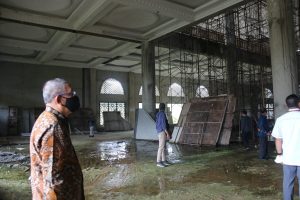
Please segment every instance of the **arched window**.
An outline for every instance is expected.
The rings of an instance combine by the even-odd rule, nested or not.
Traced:
[[[201,85],[197,88],[196,93],[196,97],[201,97],[201,98],[205,97],[209,97],[209,93],[206,87],[202,85]]]
[[[107,79],[103,82],[101,89],[101,92],[99,93],[104,94],[113,94],[124,95],[124,91],[122,85],[118,80],[111,78]]]
[[[160,96],[160,94],[157,86],[155,86],[155,96]],[[142,87],[141,85],[139,92],[140,97],[141,96],[143,91],[142,88]]]
[[[271,102],[267,100],[266,99],[265,106],[266,110],[267,108],[267,118],[270,119],[274,119],[274,104]],[[264,98],[267,99],[271,99],[273,98],[273,94],[271,90],[267,88],[265,88],[264,91]]]
[[[179,84],[175,83],[173,83],[169,88],[167,95],[168,96],[180,97],[184,97],[185,95],[182,88]]]
[[[266,87],[264,91],[265,97],[266,98],[273,98],[273,94],[271,90],[267,88]]]

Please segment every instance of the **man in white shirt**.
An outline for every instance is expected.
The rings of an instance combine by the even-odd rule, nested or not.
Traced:
[[[292,200],[293,198],[294,180],[297,175],[299,182],[300,180],[300,110],[298,106],[299,101],[299,97],[294,94],[290,94],[286,99],[286,104],[289,109],[287,113],[281,116],[277,119],[271,135],[275,138],[275,143],[276,147],[277,155],[275,162],[283,164],[283,192],[284,200]],[[299,187],[299,194],[300,192],[300,185]]]

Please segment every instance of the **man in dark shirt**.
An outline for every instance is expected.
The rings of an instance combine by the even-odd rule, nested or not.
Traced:
[[[258,121],[258,128],[259,146],[259,159],[267,159],[268,157],[268,137],[266,137],[270,134],[270,130],[267,118],[267,111],[264,107],[261,111],[261,114]]]
[[[157,166],[160,167],[165,167],[169,165],[170,163],[166,161],[165,152],[166,138],[169,137],[167,128],[168,126],[168,124],[165,112],[165,105],[164,103],[160,103],[159,107],[159,111],[156,115],[156,130],[158,134],[159,142],[159,146],[157,154]]]
[[[242,139],[244,147],[248,150],[249,148],[249,138],[251,131],[251,121],[250,117],[247,116],[247,111],[245,110],[244,109],[241,113],[240,126],[242,134]]]

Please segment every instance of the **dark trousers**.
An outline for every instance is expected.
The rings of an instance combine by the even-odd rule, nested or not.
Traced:
[[[268,143],[267,136],[263,137],[259,137],[259,159],[267,159],[268,151]]]
[[[250,132],[244,131],[242,133],[242,138],[244,147],[247,147],[245,148],[249,147],[249,140]]]

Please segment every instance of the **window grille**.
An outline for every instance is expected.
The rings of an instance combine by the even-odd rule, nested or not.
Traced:
[[[101,94],[115,94],[124,95],[124,91],[122,85],[118,80],[111,78],[108,79],[103,82],[101,89]]]
[[[173,83],[169,88],[167,95],[167,96],[180,97],[184,97],[185,95],[182,88],[179,84],[175,83]]]
[[[196,97],[201,97],[201,98],[205,97],[209,97],[209,93],[206,87],[202,85],[201,85],[197,88],[196,93]]]
[[[107,112],[108,110],[108,112],[119,111],[121,116],[121,117],[125,119],[125,103],[117,103],[113,102],[115,103],[109,102],[100,102],[100,125],[103,126],[104,124],[103,112]]]

